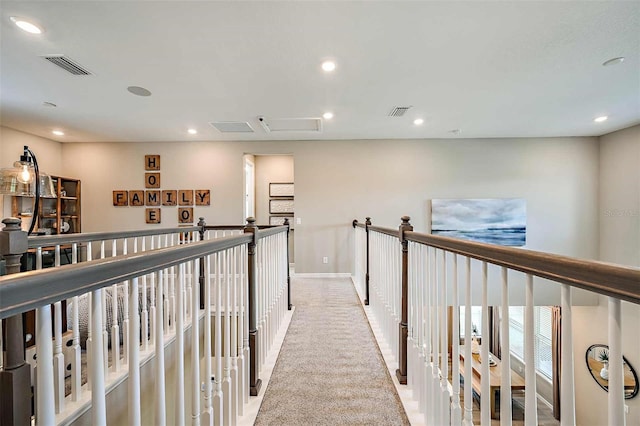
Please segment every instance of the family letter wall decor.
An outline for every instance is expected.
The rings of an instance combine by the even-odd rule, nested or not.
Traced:
[[[160,155],[144,155],[144,184],[145,190],[113,190],[113,206],[120,207],[139,207],[146,206],[145,212],[146,224],[161,224],[161,207],[178,207],[178,223],[183,224],[194,224],[194,211],[193,206],[210,206],[211,191],[207,189],[197,189],[161,190]]]

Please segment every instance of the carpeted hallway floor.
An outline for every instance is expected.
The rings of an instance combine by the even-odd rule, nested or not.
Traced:
[[[350,279],[346,278],[293,278],[292,283],[292,299],[296,309],[257,417],[255,425],[409,425],[408,420],[384,363]]]

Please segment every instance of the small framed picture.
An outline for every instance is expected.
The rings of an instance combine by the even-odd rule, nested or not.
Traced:
[[[269,225],[277,226],[281,226],[284,225],[284,220],[287,219],[289,220],[289,224],[290,228],[293,228],[293,219],[295,219],[291,216],[270,216],[269,221]]]
[[[294,183],[269,183],[269,197],[294,197]]]
[[[269,202],[270,211],[268,212],[271,214],[288,214],[292,215],[294,212],[294,199],[271,199]]]

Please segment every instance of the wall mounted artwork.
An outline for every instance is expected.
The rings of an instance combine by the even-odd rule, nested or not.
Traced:
[[[145,155],[144,160],[145,171],[155,171],[150,173],[145,172],[145,190],[113,190],[113,206],[120,207],[145,207],[146,224],[161,224],[161,207],[173,207],[178,206],[178,224],[194,224],[195,218],[193,206],[211,206],[211,191],[207,189],[201,189],[161,190],[160,155]]]
[[[268,201],[270,210],[269,213],[274,214],[294,214],[294,200],[290,199],[272,199]]]
[[[509,246],[524,246],[526,242],[526,200],[517,198],[509,199],[435,199],[431,201],[431,226],[432,234],[465,239],[479,242]]]
[[[294,197],[294,183],[269,183],[269,197]]]

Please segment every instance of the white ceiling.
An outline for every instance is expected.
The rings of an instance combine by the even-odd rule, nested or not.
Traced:
[[[564,2],[432,2],[260,1],[1,1],[0,100],[1,125],[60,141],[137,141],[438,138],[579,136],[599,135],[640,123],[640,2]],[[275,118],[320,117],[325,110],[335,113],[333,120],[323,120],[321,132],[266,133],[256,117]],[[45,54],[64,54],[95,73],[91,76],[72,76],[39,57]],[[221,133],[207,123],[214,121],[248,121],[256,133]],[[12,15],[33,19],[46,30],[38,37],[21,31],[9,19]],[[125,89],[132,85],[145,87],[153,93],[151,97],[135,97]],[[337,61],[337,71],[328,75],[319,66],[328,57]],[[393,106],[413,106],[404,117],[387,117]],[[604,68],[603,61],[622,55],[625,63]],[[609,120],[598,125],[593,118],[608,114]],[[64,129],[65,137],[52,136],[52,129]],[[185,133],[189,126],[200,130],[194,137]],[[425,118],[422,126],[412,125],[415,117]],[[43,107],[43,101],[57,103],[57,108]]]

